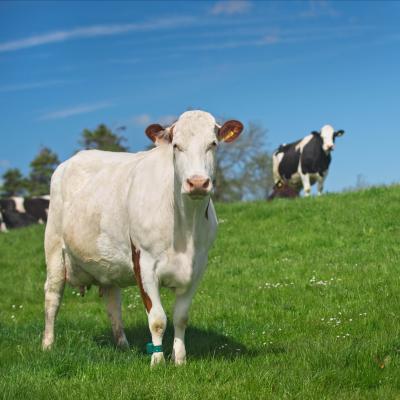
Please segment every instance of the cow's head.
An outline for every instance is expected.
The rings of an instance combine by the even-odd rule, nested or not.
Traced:
[[[197,110],[184,112],[175,123],[169,127],[165,128],[157,124],[150,125],[146,130],[147,136],[157,145],[167,144],[172,146],[175,175],[176,180],[181,189],[181,193],[188,196],[193,199],[202,198],[210,194],[213,188],[213,182],[215,174],[216,164],[216,148],[220,142],[232,142],[239,136],[243,129],[242,123],[235,120],[230,120],[219,126],[212,115],[206,112]]]
[[[336,137],[341,136],[344,134],[344,130],[340,130],[336,131],[334,129],[331,125],[326,125],[321,128],[321,129],[320,133],[316,132],[312,132],[314,133],[318,133],[321,137],[323,142],[322,146],[324,151],[327,152],[333,151],[335,147],[335,145],[334,145]]]

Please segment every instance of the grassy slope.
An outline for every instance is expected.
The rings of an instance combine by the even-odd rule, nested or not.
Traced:
[[[400,301],[399,292],[400,186],[318,198],[217,206],[221,223],[217,242],[210,256],[209,268],[193,303],[190,328],[187,335],[188,365],[182,368],[175,368],[169,362],[166,368],[149,369],[149,357],[143,353],[148,334],[145,313],[136,288],[130,288],[124,292],[124,319],[132,351],[121,352],[113,348],[110,329],[102,303],[93,289],[83,299],[67,288],[58,320],[56,348],[50,353],[41,353],[40,345],[43,322],[43,286],[45,270],[42,248],[43,228],[39,226],[0,235],[0,394],[5,398],[55,398],[213,399],[217,398],[242,399],[309,399],[383,399],[400,398]],[[166,290],[163,295],[167,313],[171,316],[172,296]],[[168,354],[171,348],[172,329],[169,325],[165,342]]]

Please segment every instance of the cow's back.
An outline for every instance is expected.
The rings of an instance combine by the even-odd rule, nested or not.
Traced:
[[[87,263],[127,262],[127,247],[129,243],[126,239],[129,229],[127,209],[127,199],[130,177],[143,153],[132,154],[128,153],[113,153],[94,150],[79,153],[63,163],[57,168],[52,178],[50,206],[46,231],[46,248],[50,245],[52,235],[58,236],[67,251],[76,262],[82,266]]]

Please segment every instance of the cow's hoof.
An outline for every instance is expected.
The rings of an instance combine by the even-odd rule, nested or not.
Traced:
[[[42,350],[44,351],[48,351],[52,349],[53,344],[53,340],[49,340],[43,339],[42,344]]]
[[[121,337],[123,338],[119,338],[116,343],[117,347],[121,350],[128,350],[129,348],[129,343],[126,338],[127,337]]]
[[[186,364],[186,358],[182,358],[184,359],[176,359],[174,360],[175,366],[182,366]]]
[[[162,352],[152,353],[151,363],[151,367],[154,367],[158,365],[162,365],[165,364],[165,360],[164,355]]]
[[[181,366],[186,364],[186,352],[179,352],[182,354],[180,354],[174,349],[172,353],[172,361],[174,362],[175,366]]]

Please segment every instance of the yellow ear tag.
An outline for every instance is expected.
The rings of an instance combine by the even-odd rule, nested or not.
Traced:
[[[232,130],[225,136],[224,141],[230,140],[228,139],[232,138],[235,134],[236,133]]]

